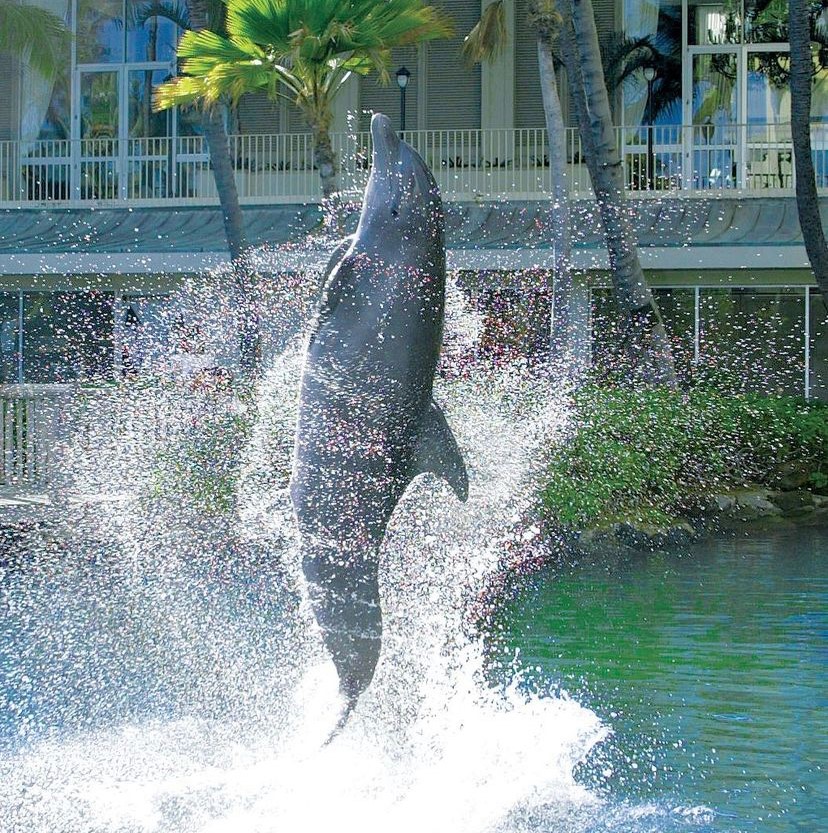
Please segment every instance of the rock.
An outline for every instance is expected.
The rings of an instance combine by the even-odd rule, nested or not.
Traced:
[[[809,512],[813,512],[816,505],[813,494],[802,489],[791,492],[776,492],[770,496],[774,503],[782,510],[782,514],[788,517],[807,514]]]
[[[614,535],[620,544],[633,549],[645,551],[652,551],[685,546],[698,537],[696,530],[686,521],[679,521],[667,527],[654,527],[647,525],[639,525],[629,522],[618,524]]]
[[[796,490],[805,485],[810,479],[812,472],[811,467],[797,462],[790,462],[782,465],[778,468],[774,476],[773,481],[776,486],[782,490]]]
[[[777,516],[781,514],[780,508],[769,499],[766,492],[748,492],[737,495],[735,505],[726,513],[735,520],[751,520],[759,518]]]
[[[788,516],[793,516],[807,513],[813,511],[815,504],[814,497],[809,491],[802,490],[773,493],[771,496],[774,504],[779,507],[783,515]]]
[[[709,510],[712,514],[719,514],[730,510],[735,506],[736,500],[732,495],[720,494],[711,496],[708,506]]]

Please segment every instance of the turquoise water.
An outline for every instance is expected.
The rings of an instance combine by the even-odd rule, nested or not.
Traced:
[[[536,691],[563,690],[594,710],[614,733],[580,768],[579,779],[604,794],[642,806],[693,806],[698,825],[687,819],[692,829],[786,833],[824,829],[828,816],[828,528],[772,529],[747,538],[714,539],[681,554],[639,554],[552,568],[528,580],[502,612],[492,646],[494,674],[512,675],[515,666],[523,671],[525,687]]]

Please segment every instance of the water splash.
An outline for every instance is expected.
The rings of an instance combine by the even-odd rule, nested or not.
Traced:
[[[0,755],[0,816],[9,831],[223,831],[342,830],[567,831],[651,829],[640,821],[641,809],[610,803],[577,783],[574,769],[608,733],[595,714],[564,695],[527,694],[516,682],[504,689],[487,683],[481,640],[467,624],[469,602],[500,564],[504,546],[530,501],[539,453],[566,427],[567,408],[551,394],[543,374],[524,366],[492,367],[474,357],[476,319],[452,291],[449,316],[451,352],[467,363],[462,373],[446,372],[434,388],[469,463],[470,501],[462,507],[443,484],[426,475],[410,488],[389,525],[380,574],[385,630],[378,672],[344,733],[325,749],[321,745],[337,715],[336,679],[304,601],[287,487],[287,466],[301,356],[300,335],[272,361],[256,407],[258,421],[241,461],[236,513],[203,518],[173,503],[147,499],[154,453],[187,437],[195,416],[186,397],[158,421],[126,420],[119,458],[112,443],[97,446],[111,451],[129,504],[111,515],[99,511],[54,550],[35,552],[24,569],[3,576],[2,603],[7,615],[0,650],[6,723]],[[142,414],[148,397],[140,394],[131,409]],[[660,808],[653,829],[667,829]],[[228,402],[213,398],[211,406],[223,410]]]

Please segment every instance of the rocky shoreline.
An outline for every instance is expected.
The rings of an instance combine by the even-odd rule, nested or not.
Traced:
[[[756,487],[715,494],[692,505],[671,523],[657,526],[629,518],[619,522],[576,531],[570,529],[564,533],[568,543],[578,549],[602,549],[618,547],[642,551],[666,550],[684,547],[708,535],[721,532],[744,531],[754,525],[783,522],[796,523],[828,523],[828,497],[802,489],[780,491],[767,488]]]

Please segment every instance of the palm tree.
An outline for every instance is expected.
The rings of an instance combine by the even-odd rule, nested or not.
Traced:
[[[238,297],[237,324],[239,336],[240,363],[243,370],[255,376],[261,366],[261,332],[254,296],[255,276],[247,256],[249,245],[245,235],[243,219],[222,109],[217,101],[200,108],[200,123],[208,150],[220,205],[231,262],[231,267]],[[186,0],[189,17],[189,28],[192,33],[222,33],[225,25],[225,6],[218,0]]]
[[[198,114],[201,130],[207,147],[221,210],[230,259],[231,270],[238,300],[237,317],[240,364],[243,371],[255,377],[261,368],[261,334],[254,294],[257,277],[248,257],[249,245],[246,236],[222,107],[219,101],[214,105],[199,108]],[[166,17],[184,30],[224,32],[225,6],[222,0],[152,0],[145,5],[134,8],[135,23],[139,26],[155,17]]]
[[[824,298],[828,301],[828,248],[820,214],[811,144],[811,115],[812,79],[814,68],[811,47],[812,28],[816,30],[823,26],[822,4],[814,4],[807,0],[790,0],[789,25],[790,60],[791,130],[794,153],[797,204],[800,224],[807,253],[819,288]]]
[[[635,232],[625,200],[623,170],[612,127],[612,117],[591,0],[557,0],[562,19],[560,42],[574,103],[584,154],[606,235],[612,281],[617,304],[625,320],[624,344],[630,354],[632,368],[644,382],[676,385],[676,377],[671,350],[659,309],[644,277],[638,254]]]
[[[198,101],[210,106],[226,96],[233,101],[254,90],[265,90],[272,98],[284,97],[299,107],[314,135],[314,161],[320,176],[323,201],[329,202],[336,191],[336,161],[330,135],[333,99],[354,71],[364,75],[376,70],[384,83],[388,81],[392,48],[449,36],[452,28],[444,14],[418,0],[227,0],[227,38],[209,31],[191,32],[184,35],[178,49],[183,75],[159,87],[155,104],[159,108]]]
[[[571,226],[565,126],[558,92],[553,45],[560,22],[553,0],[529,0],[529,20],[536,33],[540,81],[548,141],[552,195],[552,218],[554,261],[553,284],[547,291],[554,300],[550,347],[551,357],[559,372],[576,381],[580,369],[579,340],[573,315],[574,287],[571,262]],[[484,11],[480,20],[465,39],[463,53],[470,62],[490,61],[504,48],[508,38],[503,0],[494,0]]]
[[[70,33],[62,19],[53,13],[37,6],[21,5],[11,0],[0,0],[0,53],[6,52],[19,56],[26,55],[29,65],[44,76],[50,77],[55,75],[64,68],[67,59],[66,50],[70,41]]]

